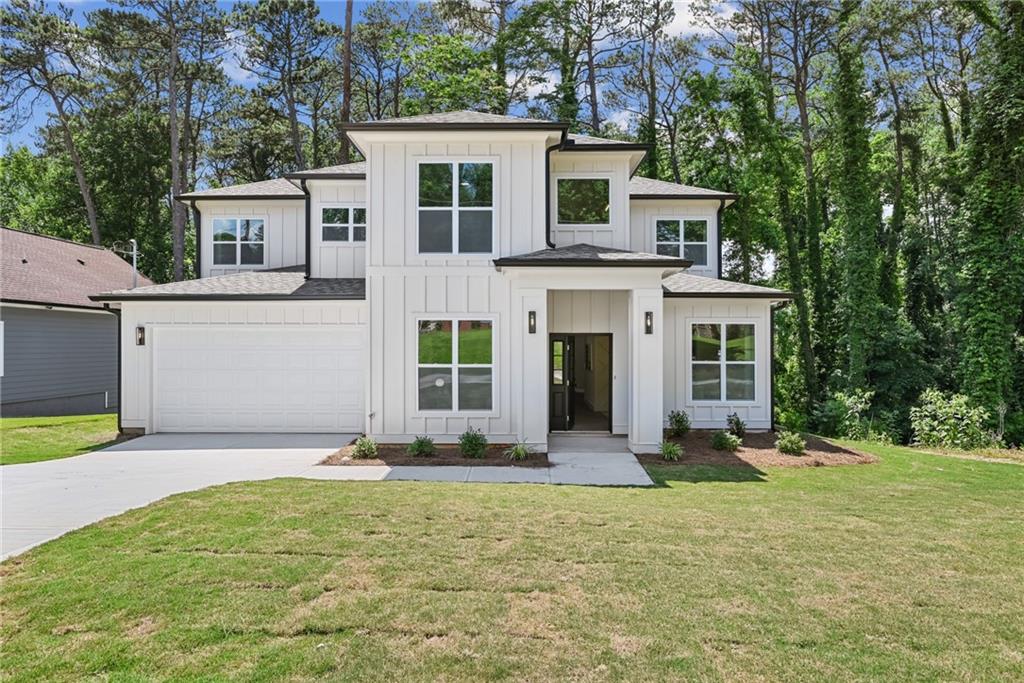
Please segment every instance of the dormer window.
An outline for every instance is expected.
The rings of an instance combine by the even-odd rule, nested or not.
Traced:
[[[557,223],[563,225],[608,225],[610,221],[610,178],[561,177],[556,179],[557,189]]]
[[[708,262],[708,221],[704,219],[658,218],[655,223],[656,245],[656,253],[665,256],[681,257],[691,261],[694,266],[706,266]]]
[[[493,249],[494,215],[493,190],[493,166],[491,162],[468,161],[464,162],[421,162],[418,166],[418,228],[419,254],[491,254]]]
[[[264,239],[264,220],[260,218],[214,218],[213,223],[213,261],[214,265],[249,266],[265,265]]]

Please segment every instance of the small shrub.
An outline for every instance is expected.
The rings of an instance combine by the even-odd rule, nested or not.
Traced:
[[[667,461],[678,461],[682,455],[684,449],[679,444],[672,442],[662,442],[659,446],[659,452],[663,459]]]
[[[727,416],[727,426],[729,433],[741,439],[745,436],[745,432],[746,426],[744,421],[739,417],[737,413],[733,413]]]
[[[986,429],[990,416],[985,409],[971,405],[967,397],[960,394],[947,394],[935,389],[928,389],[921,394],[920,405],[912,408],[910,412],[914,443],[925,446],[968,450],[998,446],[998,439]]]
[[[483,458],[485,454],[488,442],[486,437],[479,429],[471,428],[460,436],[458,444],[461,452],[463,456],[471,458]]]
[[[673,410],[668,414],[669,430],[671,435],[675,437],[679,437],[683,436],[689,432],[691,426],[689,416],[685,411]]]
[[[504,452],[505,457],[513,461],[519,461],[526,460],[531,454],[533,452],[531,447],[525,443],[521,442],[518,442],[508,447]]]
[[[741,439],[727,431],[722,430],[714,433],[711,443],[712,447],[716,450],[734,452],[741,446]]]
[[[858,390],[849,393],[833,392],[827,400],[817,406],[814,411],[813,421],[818,431],[827,436],[847,439],[873,441],[884,443],[893,443],[896,431],[894,414],[873,414],[871,407],[875,392]]]
[[[427,436],[418,436],[407,446],[407,453],[412,456],[417,457],[425,457],[434,455],[436,452],[436,447],[433,439]]]
[[[785,454],[796,455],[802,455],[806,447],[806,443],[799,433],[793,432],[784,432],[779,433],[776,439],[775,446],[778,451]]]
[[[367,436],[360,436],[355,442],[352,455],[353,459],[372,459],[377,457],[378,453],[378,445],[375,440]]]

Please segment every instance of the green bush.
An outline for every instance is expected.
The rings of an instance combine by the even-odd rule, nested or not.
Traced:
[[[483,458],[485,454],[488,441],[484,434],[479,429],[471,428],[460,436],[458,444],[461,452],[463,456],[471,458]]]
[[[518,442],[508,447],[504,452],[505,457],[514,461],[519,461],[526,460],[530,455],[533,452],[530,446],[522,442]]]
[[[659,452],[663,459],[667,461],[678,461],[683,453],[683,448],[679,444],[672,442],[661,442],[659,446]]]
[[[668,415],[669,430],[671,435],[677,437],[681,437],[689,432],[691,426],[689,416],[685,411],[673,410]]]
[[[745,432],[746,426],[744,421],[735,412],[727,416],[727,426],[729,433],[741,439],[745,436]]]
[[[998,446],[998,440],[987,428],[990,417],[985,409],[971,405],[967,397],[960,394],[947,394],[935,389],[927,389],[921,395],[918,406],[911,408],[911,423],[914,445],[968,450]]]
[[[358,438],[355,442],[352,457],[355,459],[372,459],[377,457],[378,451],[378,444],[371,438],[365,435]]]
[[[741,446],[741,438],[725,430],[715,432],[712,437],[711,446],[716,450],[734,452]]]
[[[869,391],[855,391],[848,393],[834,391],[826,401],[818,405],[814,412],[813,422],[821,433],[827,436],[846,439],[874,441],[885,443],[893,443],[896,430],[894,414],[873,415],[871,409],[874,393]]]
[[[777,436],[775,444],[777,450],[782,453],[793,455],[802,455],[806,447],[806,443],[799,433],[793,432],[780,432]]]
[[[407,453],[412,456],[417,457],[425,457],[434,455],[436,452],[436,447],[432,438],[425,436],[418,436],[407,446]]]

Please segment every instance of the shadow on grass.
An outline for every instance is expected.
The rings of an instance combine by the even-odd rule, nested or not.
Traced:
[[[734,465],[682,464],[670,464],[666,463],[654,464],[645,463],[645,467],[649,475],[656,485],[665,486],[672,482],[691,483],[716,482],[732,482],[736,483],[751,482],[766,482],[766,475],[762,470],[744,463],[740,462]]]

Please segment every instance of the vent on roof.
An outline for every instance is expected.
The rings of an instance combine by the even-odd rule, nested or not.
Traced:
[[[27,264],[28,262],[28,260],[24,258],[21,259],[23,260],[21,260],[23,264]]]
[[[78,263],[79,263],[84,266],[85,265],[86,265],[84,261],[81,259],[76,259]]]

